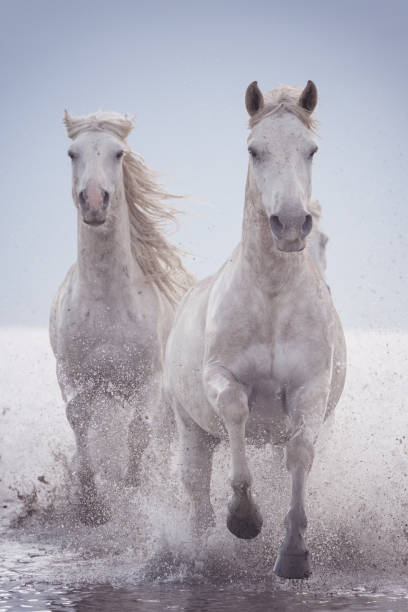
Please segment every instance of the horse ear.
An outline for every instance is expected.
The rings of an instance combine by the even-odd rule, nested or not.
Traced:
[[[304,89],[301,95],[298,102],[300,106],[311,113],[312,113],[315,108],[317,104],[318,96],[317,89],[313,81],[308,80],[307,84]]]
[[[248,87],[246,91],[245,100],[246,108],[250,116],[252,116],[257,112],[263,108],[264,104],[264,100],[263,95],[261,91],[258,86],[257,81],[253,81]]]
[[[71,123],[72,125],[72,118],[69,114],[67,110],[66,108],[64,111],[63,122],[69,134]]]

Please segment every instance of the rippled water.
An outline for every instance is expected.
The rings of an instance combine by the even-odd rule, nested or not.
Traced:
[[[283,535],[283,518],[287,508],[289,489],[280,449],[269,447],[250,450],[250,463],[254,477],[254,488],[264,516],[264,529],[256,540],[245,542],[231,536],[225,526],[229,457],[227,448],[221,447],[215,456],[212,495],[218,523],[201,544],[193,541],[188,527],[186,499],[178,481],[176,443],[164,459],[150,450],[145,459],[142,489],[124,489],[119,480],[126,461],[125,445],[121,442],[123,413],[111,407],[117,421],[109,435],[95,436],[95,451],[98,447],[99,485],[112,510],[112,521],[93,530],[78,523],[75,507],[75,482],[72,477],[71,461],[74,445],[56,383],[53,363],[45,330],[1,330],[0,335],[0,563],[0,610],[205,610],[408,610],[408,460],[407,375],[408,335],[386,332],[351,332],[347,335],[350,365],[347,386],[332,429],[323,433],[310,481],[307,502],[309,521],[308,540],[314,571],[311,580],[290,582],[276,578],[271,570]]]
[[[320,611],[347,610],[362,611],[376,610],[398,612],[407,611],[408,601],[406,594],[394,589],[387,593],[369,592],[362,586],[347,592],[320,594],[310,592],[301,588],[294,592],[288,592],[284,590],[259,588],[246,588],[234,586],[211,588],[207,586],[162,585],[141,585],[124,588],[116,588],[109,585],[98,585],[79,588],[54,588],[47,585],[29,585],[6,592],[1,610],[67,611],[72,610],[78,611],[125,612],[129,611],[150,612],[162,610],[238,612],[249,610],[256,612],[277,610],[282,612],[315,610]]]

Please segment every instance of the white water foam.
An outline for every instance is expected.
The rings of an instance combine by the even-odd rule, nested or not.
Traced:
[[[265,577],[272,580],[272,568],[284,532],[283,521],[289,499],[289,482],[279,448],[251,448],[249,454],[256,496],[264,517],[264,527],[260,537],[248,542],[236,539],[225,529],[226,506],[230,491],[228,483],[229,455],[227,446],[220,447],[215,456],[212,489],[212,499],[217,517],[217,525],[199,546],[193,542],[188,524],[187,500],[179,482],[177,466],[177,442],[173,442],[170,455],[158,457],[151,449],[145,457],[143,484],[138,491],[101,479],[104,495],[113,509],[111,522],[96,528],[81,526],[75,518],[75,483],[72,477],[71,460],[74,450],[74,439],[66,418],[55,375],[55,365],[45,330],[2,329],[0,333],[0,500],[2,508],[3,540],[0,556],[11,572],[18,560],[33,571],[45,582],[92,583],[105,582],[120,584],[148,579],[175,580],[195,579],[255,581]],[[308,487],[307,506],[309,525],[307,538],[315,571],[313,580],[333,582],[341,575],[350,576],[351,583],[362,571],[374,581],[380,578],[406,580],[408,561],[408,454],[407,378],[408,334],[386,331],[349,331],[347,335],[349,367],[346,388],[337,410],[333,428],[322,433]],[[107,444],[104,439],[105,463],[125,461],[124,440],[118,435]]]

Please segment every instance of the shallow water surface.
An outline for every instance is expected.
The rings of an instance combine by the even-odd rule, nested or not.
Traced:
[[[62,587],[39,584],[14,585],[9,583],[0,588],[0,610],[31,610],[35,612],[52,611],[77,611],[124,612],[137,610],[139,612],[155,612],[161,610],[175,610],[197,612],[203,611],[234,612],[263,612],[275,610],[283,612],[316,610],[321,612],[339,610],[357,611],[370,610],[376,611],[405,612],[408,608],[408,593],[397,589],[388,588],[385,592],[369,591],[363,587],[357,587],[352,590],[324,593],[307,590],[303,586],[293,587],[289,590],[282,588],[250,587],[237,584],[224,586],[173,584],[150,585],[145,584],[123,587],[115,587],[109,584],[91,585],[76,587]]]

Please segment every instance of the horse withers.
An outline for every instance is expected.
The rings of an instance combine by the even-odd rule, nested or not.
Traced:
[[[140,478],[139,469],[142,454],[149,440],[152,412],[159,401],[165,342],[173,319],[175,306],[192,281],[182,264],[177,249],[168,242],[162,231],[163,223],[175,220],[175,211],[164,201],[170,196],[161,189],[141,157],[131,151],[126,140],[132,126],[131,120],[119,114],[99,112],[93,115],[74,118],[65,113],[65,124],[72,143],[68,152],[72,162],[72,195],[78,214],[78,258],[68,273],[54,300],[50,320],[50,337],[57,364],[57,376],[66,406],[66,414],[75,435],[80,493],[80,519],[87,524],[101,524],[109,518],[109,511],[98,494],[95,482],[95,471],[89,447],[89,433],[91,426],[100,420],[103,404],[122,405],[130,416],[128,434],[129,457],[126,484],[137,484]]]
[[[221,269],[213,276],[198,283],[182,300],[167,344],[164,371],[165,394],[175,413],[179,431],[182,479],[191,500],[191,518],[198,534],[215,521],[210,499],[210,486],[213,450],[220,439],[228,439],[232,458],[232,497],[228,506],[227,527],[236,537],[247,539],[256,537],[262,529],[262,517],[251,493],[252,478],[246,456],[246,441],[285,444],[287,465],[292,481],[291,503],[286,519],[286,534],[274,568],[279,577],[305,579],[311,572],[308,552],[304,538],[307,523],[304,505],[306,480],[313,463],[315,442],[323,423],[338,402],[344,385],[346,358],[344,334],[324,278],[324,235],[316,236],[311,208],[312,160],[317,150],[312,114],[317,102],[317,89],[310,80],[303,91],[288,87],[279,87],[263,96],[255,81],[246,91],[246,106],[250,117],[249,160],[241,241]],[[305,248],[311,239],[316,241],[315,248]]]

